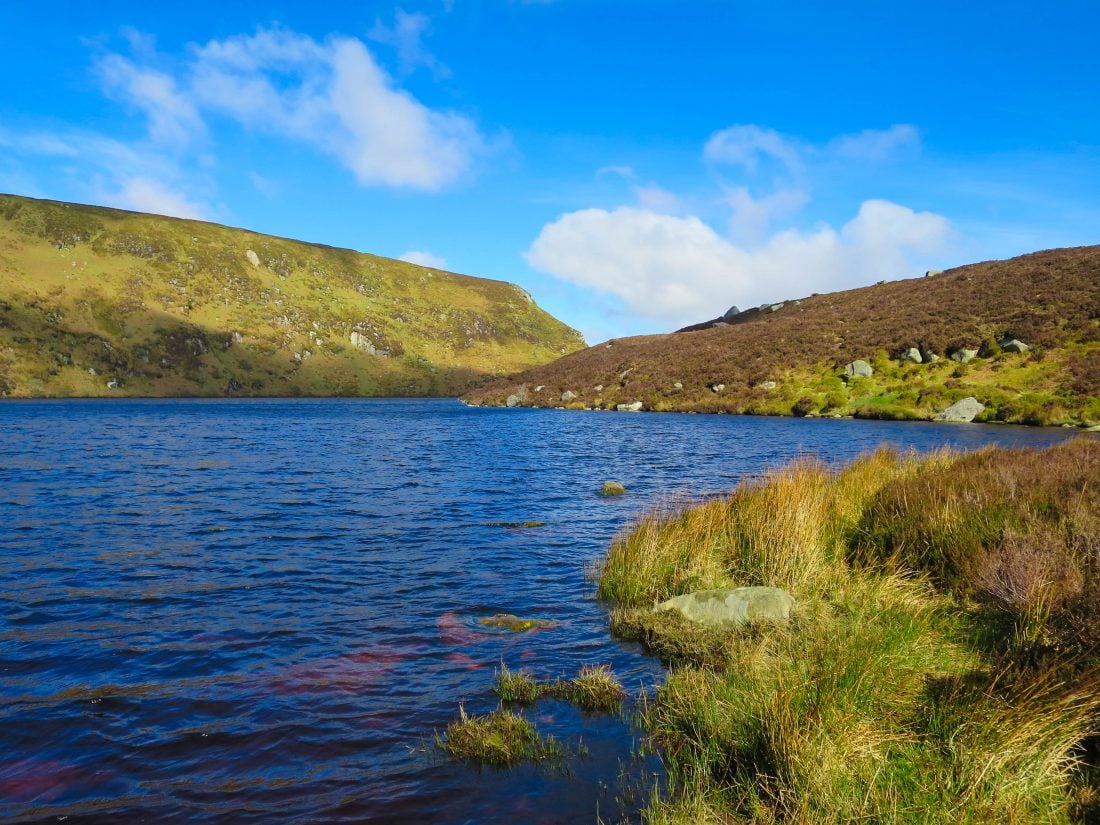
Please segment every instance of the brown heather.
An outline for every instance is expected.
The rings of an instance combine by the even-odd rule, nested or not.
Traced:
[[[932,277],[903,280],[788,302],[777,312],[746,311],[727,326],[613,340],[483,386],[465,397],[476,404],[501,404],[521,387],[528,389],[526,405],[559,406],[562,391],[572,390],[578,397],[568,406],[613,409],[616,404],[640,401],[650,410],[776,414],[842,414],[886,418],[927,418],[960,398],[973,395],[989,407],[985,418],[1036,424],[1098,423],[1100,414],[1100,245],[1040,252],[1008,260],[962,266]],[[876,376],[844,384],[839,377],[844,364],[862,358],[874,364]],[[942,356],[936,364],[901,364],[897,357],[911,346]],[[963,367],[943,356],[960,346],[981,348],[984,356]],[[1018,338],[1033,347],[1024,355],[1001,352],[997,342],[1006,336]],[[773,391],[757,386],[767,380],[779,384]]]

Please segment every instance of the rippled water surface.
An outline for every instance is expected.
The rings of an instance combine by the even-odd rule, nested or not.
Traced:
[[[632,814],[632,799],[621,805],[614,790],[621,768],[641,774],[653,767],[630,762],[632,729],[622,720],[581,714],[557,702],[541,703],[530,714],[542,730],[591,752],[569,760],[569,771],[479,769],[447,761],[421,746],[454,717],[461,701],[471,713],[493,708],[492,675],[499,662],[543,676],[572,675],[584,664],[609,662],[630,688],[653,684],[661,670],[635,646],[613,641],[584,571],[632,515],[665,496],[713,494],[801,452],[838,462],[883,442],[912,446],[1052,443],[1064,433],[1020,428],[676,415],[572,413],[542,410],[470,409],[450,400],[134,401],[0,402],[0,820],[85,822],[590,822]],[[476,619],[499,612],[551,619],[556,628],[516,635],[487,631]],[[614,500],[596,495],[603,480],[620,479],[631,492]],[[533,530],[498,525],[533,520],[548,523]]]

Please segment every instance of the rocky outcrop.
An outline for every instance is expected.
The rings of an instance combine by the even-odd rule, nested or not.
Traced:
[[[844,375],[846,379],[865,377],[871,377],[873,374],[873,369],[868,362],[858,359],[847,364],[844,368]]]
[[[793,596],[779,587],[752,587],[721,588],[698,591],[675,597],[659,604],[654,608],[656,612],[674,611],[693,622],[710,625],[732,624],[741,625],[753,622],[787,620],[795,603]]]
[[[729,308],[722,316],[722,320],[728,320],[735,317],[741,313],[740,309],[735,305]]]
[[[984,410],[985,406],[974,397],[967,397],[955,403],[934,417],[935,421],[966,423],[972,422],[974,418]]]

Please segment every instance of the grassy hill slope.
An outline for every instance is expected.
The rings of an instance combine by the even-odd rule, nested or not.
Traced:
[[[643,409],[790,415],[822,415],[909,419],[928,419],[955,401],[973,395],[987,407],[978,419],[1041,424],[1095,424],[1100,422],[1100,246],[1045,251],[1012,259],[963,266],[929,277],[897,281],[849,291],[814,296],[734,316],[728,324],[707,323],[676,333],[614,340],[479,388],[465,397],[471,403],[502,404],[514,393],[523,405],[615,409],[616,405],[642,402]],[[867,360],[875,371],[871,377],[844,380],[844,366],[855,359]],[[999,343],[1007,337],[1019,339],[1031,347],[1026,353],[1004,352]],[[961,349],[980,349],[980,356],[963,365],[948,356]],[[939,360],[916,364],[901,358],[910,347]],[[562,402],[566,390],[576,396]]]
[[[9,396],[194,395],[455,395],[488,376],[504,374],[549,361],[583,347],[581,335],[538,308],[527,293],[513,284],[459,275],[373,255],[257,234],[215,224],[0,194],[0,394]]]

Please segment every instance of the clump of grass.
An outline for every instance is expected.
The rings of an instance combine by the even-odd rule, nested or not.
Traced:
[[[614,675],[608,665],[593,666],[589,665],[582,668],[578,676],[570,680],[556,682],[554,688],[554,695],[567,700],[586,711],[612,712],[620,707],[627,694],[621,683]]]
[[[503,702],[514,704],[527,705],[533,704],[545,694],[546,690],[545,685],[540,683],[523,671],[515,672],[510,670],[502,663],[495,677],[494,689]]]
[[[1089,822],[1100,800],[1100,510],[1100,443],[1076,441],[1040,452],[1000,450],[918,457],[881,450],[835,473],[805,460],[740,487],[728,499],[653,513],[615,541],[600,570],[599,593],[620,602],[610,618],[615,635],[640,641],[673,667],[643,712],[644,722],[670,773],[669,791],[655,796],[643,817],[650,822],[1018,822]],[[799,608],[785,624],[710,629],[649,609],[656,598],[728,583],[780,585],[797,595]]]
[[[539,762],[560,758],[563,753],[561,745],[552,737],[542,737],[532,723],[519,714],[503,709],[479,716],[468,716],[460,705],[458,720],[450,724],[443,735],[436,738],[436,745],[455,758],[501,767],[510,767],[527,760]]]
[[[611,712],[619,708],[628,694],[608,665],[585,665],[575,678],[540,682],[522,671],[512,672],[503,663],[496,675],[494,689],[503,702],[529,706],[545,696],[567,701],[588,712]]]

